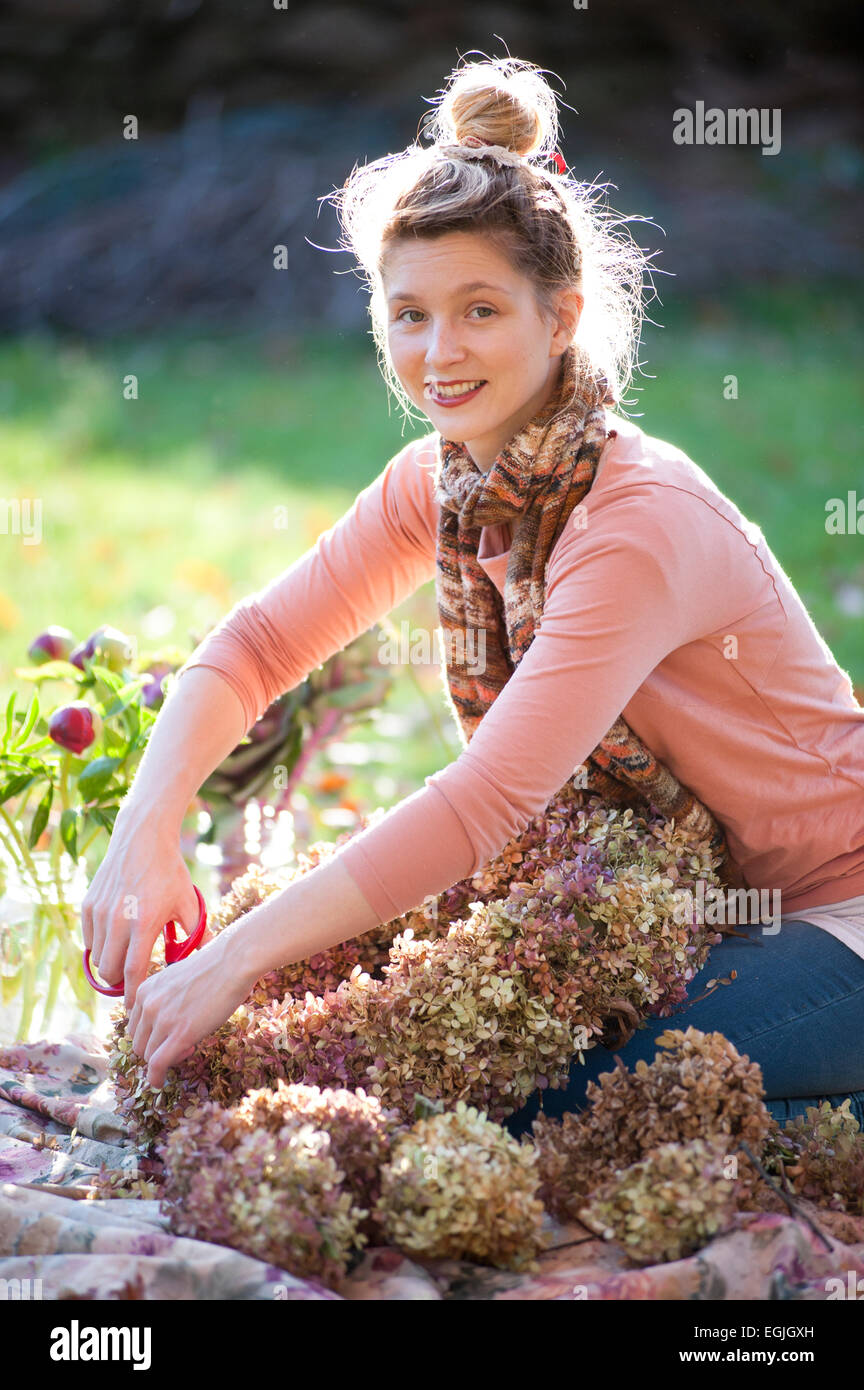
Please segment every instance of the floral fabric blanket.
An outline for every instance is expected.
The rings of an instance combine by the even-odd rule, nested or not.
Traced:
[[[367,1300],[817,1300],[829,1298],[830,1280],[864,1277],[864,1220],[798,1203],[817,1223],[822,1236],[798,1216],[757,1213],[739,1213],[731,1228],[689,1258],[649,1267],[634,1267],[621,1247],[592,1237],[579,1224],[563,1225],[548,1217],[549,1243],[534,1274],[514,1273],[457,1261],[408,1259],[396,1248],[367,1249],[339,1293],[228,1248],[173,1235],[157,1200],[136,1193],[136,1183],[159,1169],[135,1147],[115,1110],[105,1045],[95,1034],[71,1034],[59,1042],[37,1042],[0,1048],[0,1281],[22,1280],[19,1289],[44,1299]],[[99,1170],[125,1174],[129,1189],[117,1198],[92,1195]]]

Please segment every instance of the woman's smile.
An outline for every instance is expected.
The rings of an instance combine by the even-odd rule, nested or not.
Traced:
[[[486,380],[474,378],[463,381],[445,382],[431,381],[424,386],[424,395],[425,399],[447,408],[453,408],[475,398],[487,383]]]

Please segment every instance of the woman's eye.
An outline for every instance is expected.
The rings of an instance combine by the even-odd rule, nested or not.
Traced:
[[[423,318],[422,311],[411,308],[407,308],[398,315],[399,319],[415,324],[419,321],[412,318],[406,319],[405,315],[412,315],[416,314]],[[485,316],[495,314],[496,310],[490,306],[476,306],[469,312],[473,313],[478,312]]]

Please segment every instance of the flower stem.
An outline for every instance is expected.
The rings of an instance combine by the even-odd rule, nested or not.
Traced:
[[[104,827],[97,825],[91,834],[79,849],[79,858],[84,854],[96,837]]]
[[[278,815],[281,810],[286,809],[290,810],[292,796],[301,779],[313,755],[323,743],[335,733],[344,717],[342,711],[333,708],[326,710],[318,724],[310,731],[285,786],[281,791],[274,807],[274,815]]]
[[[52,1014],[56,1004],[60,983],[64,973],[64,954],[62,946],[58,944],[58,948],[52,961],[47,992],[45,1000],[41,1026],[43,1030],[47,1029]]]
[[[25,866],[39,894],[40,898],[44,901],[41,882],[36,865],[23,838],[18,832],[15,825],[1,805],[0,808],[0,816],[6,822],[19,855],[21,863]]]
[[[17,1032],[18,1039],[26,1042],[32,1019],[35,1003],[35,963],[32,950],[25,953],[22,968],[22,1003]]]
[[[60,767],[60,772],[58,783],[61,799],[61,803],[63,811],[70,808],[69,796],[68,777],[71,758],[71,754],[67,749],[62,756]]]

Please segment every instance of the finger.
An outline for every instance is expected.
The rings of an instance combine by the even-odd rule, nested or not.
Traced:
[[[131,953],[146,946],[148,960],[159,926],[151,926],[154,916],[152,908],[134,895],[125,895],[122,904],[118,903],[106,921],[108,929],[100,960],[103,970],[103,978],[113,983],[124,983]]]
[[[145,1062],[149,1062],[158,1048],[163,1045],[171,1035],[177,1025],[175,1019],[166,1016],[163,1008],[161,1016],[152,1020],[147,1040],[139,1054]]]
[[[94,967],[99,971],[99,965],[107,933],[107,914],[105,909],[96,904],[92,911],[92,930],[91,961]]]
[[[92,903],[85,898],[81,905],[81,925],[84,948],[90,950],[92,955],[93,938]]]
[[[185,1047],[185,1042],[178,1037],[180,1025],[174,1016],[163,1016],[152,1028],[148,1041],[141,1055],[148,1067],[148,1077],[154,1058],[158,1053],[162,1052],[162,1078],[159,1085],[164,1084],[164,1072],[171,1063],[166,1060],[166,1049],[173,1053]]]
[[[137,1018],[130,1020],[131,1026],[131,1036],[135,1053],[141,1059],[145,1058],[147,1045],[156,1021],[156,1010],[152,998],[152,991],[148,986],[151,982],[145,981],[138,992],[138,996],[133,1011],[133,1018],[137,1013]]]
[[[135,997],[130,1005],[126,1004],[126,1010],[129,1016],[126,1020],[126,1031],[129,1037],[133,1037],[142,1017],[142,1009],[147,1000],[147,989],[152,981],[159,978],[155,976],[147,976],[144,966],[144,977],[135,988]],[[130,987],[126,986],[126,991]]]
[[[145,949],[144,945],[136,941],[130,944],[124,968],[124,1003],[128,1013],[134,1008],[140,988],[146,979],[150,963],[150,953],[152,946]]]
[[[121,918],[114,916],[109,923],[106,938],[98,958],[98,966],[101,977],[109,983],[118,984],[123,982],[126,956],[128,952],[130,943],[129,935],[130,931],[129,922]]]
[[[161,978],[161,971],[148,976],[151,961],[149,951],[145,954],[146,944],[135,942],[131,948],[131,965],[127,964],[124,976],[126,989],[124,1000],[128,1013],[127,1026],[127,1035],[132,1039],[140,1023],[143,1009],[153,987]],[[132,992],[131,1005],[127,1000]]]
[[[198,898],[193,886],[190,881],[189,892],[188,905],[184,921],[188,934],[194,931],[198,921],[200,908],[199,907]]]
[[[174,920],[178,922],[187,937],[193,933],[197,925],[199,914],[198,900],[193,887],[190,882],[189,889],[189,896],[184,895],[181,911],[174,913]]]
[[[140,1055],[134,1045],[135,1036],[141,1019],[142,1003],[142,994],[140,989],[139,989],[131,1011],[128,1016],[126,1028],[127,1037],[132,1041],[136,1055]]]
[[[142,1060],[146,1060],[148,1046],[153,1030],[154,1020],[142,1011],[132,1035],[134,1053]]]
[[[167,1073],[171,1068],[187,1058],[195,1050],[193,1045],[185,1045],[177,1038],[169,1037],[154,1051],[149,1061],[147,1075],[148,1084],[154,1089],[161,1089],[165,1084],[167,1077]]]

